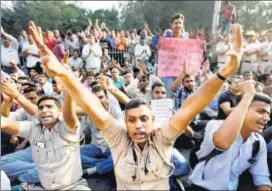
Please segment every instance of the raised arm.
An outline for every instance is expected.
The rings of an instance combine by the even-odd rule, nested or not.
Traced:
[[[1,79],[1,85],[2,91],[6,93],[6,94],[10,96],[28,113],[33,116],[36,115],[36,114],[38,110],[37,106],[28,100],[25,96],[21,94],[17,88],[16,84],[13,82],[9,80],[5,79]]]
[[[1,116],[8,117],[10,113],[11,103],[12,105],[12,99],[13,101],[12,97],[4,93],[2,93],[3,101],[1,106],[1,110],[0,113],[1,111]]]
[[[66,92],[64,97],[63,112],[63,118],[66,125],[71,129],[76,129],[79,122],[78,119],[76,112],[76,106],[75,102],[74,102],[69,94],[69,93]]]
[[[29,29],[35,41],[41,52],[43,66],[46,71],[50,76],[54,76],[59,78],[66,92],[68,92],[74,101],[88,114],[90,118],[99,129],[99,130],[103,130],[107,128],[110,124],[113,119],[111,115],[105,110],[98,98],[84,87],[75,76],[72,71],[65,68],[57,59],[54,55],[45,45],[42,39],[42,35],[40,31],[33,22],[30,22]]]
[[[9,134],[13,135],[17,135],[20,129],[19,124],[19,122],[12,120],[5,118],[7,117],[1,116],[1,131],[2,131]]]
[[[193,118],[205,108],[212,100],[220,89],[224,82],[221,77],[226,78],[235,73],[239,66],[239,54],[241,53],[242,41],[242,37],[241,28],[239,24],[235,24],[231,26],[235,44],[233,46],[234,50],[229,51],[226,55],[230,57],[226,64],[220,69],[217,75],[214,75],[207,81],[196,91],[187,99],[185,101],[180,109],[175,113],[170,121],[169,126],[175,129],[179,132],[183,132]],[[173,140],[179,135],[178,133],[175,136],[169,133],[169,140]]]
[[[19,45],[18,41],[17,40],[17,39],[12,36],[8,34],[3,30],[2,25],[1,28],[1,33],[7,37],[9,41],[10,40],[11,41],[11,45],[14,49],[18,49]]]
[[[67,92],[66,91],[64,96],[63,111],[63,118],[66,125],[71,129],[76,129],[79,122],[76,111],[76,104],[72,99],[69,93]],[[64,55],[64,57],[62,61],[62,65],[68,69],[71,70],[68,63],[69,57],[69,51],[67,51]]]
[[[131,100],[129,97],[117,88],[114,85],[109,77],[105,76],[104,75],[101,79],[100,77],[100,85],[102,89],[107,90],[114,96],[115,96],[117,100],[121,103],[125,105]]]
[[[237,138],[240,133],[244,119],[245,117],[250,104],[254,96],[255,92],[254,86],[252,81],[245,81],[241,86],[241,88],[242,98],[240,102],[225,120],[219,129],[214,135],[213,137],[213,141],[215,146],[220,149],[225,150],[229,149],[234,142]]]
[[[189,74],[188,65],[187,61],[185,60],[183,65],[183,69],[181,73],[176,80],[172,83],[171,87],[171,91],[174,92],[175,92],[180,85],[181,85],[182,81],[187,74]]]

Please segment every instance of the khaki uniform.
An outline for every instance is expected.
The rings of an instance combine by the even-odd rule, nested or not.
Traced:
[[[80,137],[80,125],[74,130],[67,127],[61,117],[59,117],[59,121],[50,131],[46,128],[42,126],[39,120],[37,119],[33,121],[25,121],[19,122],[20,130],[18,136],[28,139],[31,145],[33,159],[37,167],[40,182],[43,188],[35,186],[36,187],[30,188],[35,190],[42,189],[50,190],[71,189],[78,189],[91,190],[87,187],[87,183],[85,180],[81,180],[82,172],[79,143]]]
[[[102,131],[102,135],[108,143],[110,147],[114,163],[114,169],[117,185],[117,190],[169,190],[169,178],[174,170],[174,166],[171,162],[172,150],[172,145],[173,141],[169,141],[164,134],[162,130],[156,131],[149,137],[148,141],[145,145],[144,149],[141,151],[137,144],[134,144],[128,136],[127,133],[126,128],[122,127],[122,124],[118,122],[114,120],[109,127]],[[176,130],[170,127],[167,130],[168,137],[175,138],[181,133]]]
[[[258,62],[257,53],[249,55],[243,54],[241,68],[240,73],[242,74],[247,71],[251,71],[257,73],[258,71]],[[257,43],[247,43],[244,50],[255,50],[259,49],[259,44]]]
[[[266,56],[262,58],[261,63],[260,72],[263,73],[270,73],[272,70],[272,42],[268,43],[270,42],[265,42],[261,45],[261,49],[268,54]]]

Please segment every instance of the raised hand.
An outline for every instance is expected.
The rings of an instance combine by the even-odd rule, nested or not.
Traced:
[[[244,96],[246,94],[254,95],[255,93],[255,86],[254,88],[255,82],[252,80],[246,80],[248,81],[244,81],[240,86],[240,91],[242,96]]]
[[[231,50],[230,50],[224,55],[229,56],[228,60],[227,60],[225,65],[220,68],[219,72],[222,76],[227,77],[235,73],[238,69],[240,65],[240,59],[242,52],[242,33],[241,26],[238,24],[233,24],[232,27],[232,41]]]
[[[92,21],[89,19],[88,18],[89,25],[92,26]]]
[[[95,22],[96,27],[98,27],[99,21],[97,18]]]
[[[189,74],[189,71],[187,59],[185,57],[184,62],[184,63],[182,67],[183,67],[183,72],[185,75]]]
[[[115,87],[112,81],[109,77],[105,76],[102,76],[99,80],[100,87],[104,90],[109,90],[114,88]]]
[[[1,26],[0,33],[2,34],[6,33],[5,32],[3,28],[1,24]]]
[[[9,102],[11,102],[13,99],[11,96],[3,92],[2,91],[2,96],[4,101]]]
[[[2,92],[6,93],[9,96],[13,99],[15,99],[19,94],[20,96],[20,93],[17,86],[13,80],[8,80],[4,78],[1,78],[1,88]]]
[[[34,23],[35,22],[30,21],[29,26],[29,30],[32,36],[35,43],[40,50],[42,65],[43,69],[48,73],[48,75],[53,77],[58,76],[68,71],[67,70],[61,63],[60,63],[56,57],[48,47],[44,44],[41,28],[36,26]]]
[[[62,60],[61,59],[61,64],[67,69],[72,71],[71,67],[69,65],[69,61],[68,63],[69,59],[69,51],[68,49],[65,53],[65,54]]]
[[[210,66],[209,59],[206,59],[204,63],[203,62],[202,72],[205,73],[206,73],[210,70]]]

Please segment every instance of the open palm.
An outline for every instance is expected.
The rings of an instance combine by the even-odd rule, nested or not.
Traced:
[[[29,24],[29,30],[37,46],[40,50],[41,58],[43,67],[48,74],[53,77],[57,76],[67,71],[67,69],[60,63],[56,57],[52,52],[44,43],[42,32],[41,28],[36,26],[33,21],[30,21]]]

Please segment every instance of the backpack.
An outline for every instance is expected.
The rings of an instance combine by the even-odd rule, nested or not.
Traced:
[[[216,148],[211,151],[208,155],[199,159],[198,158],[196,154],[200,149],[201,144],[204,139],[204,134],[203,136],[195,137],[193,138],[194,144],[193,148],[190,153],[189,158],[189,162],[192,169],[194,169],[197,164],[201,162],[205,161],[206,164],[210,159],[211,159],[216,156],[223,153],[225,151],[220,151],[216,149]],[[259,139],[253,142],[252,156],[251,159],[250,159],[247,161],[252,164],[256,161],[254,159],[255,157],[258,153],[260,149],[260,141]]]

